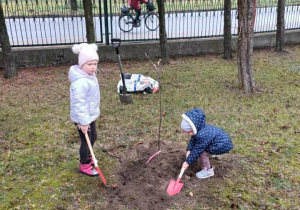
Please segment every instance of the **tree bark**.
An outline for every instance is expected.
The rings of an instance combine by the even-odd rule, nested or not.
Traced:
[[[252,22],[253,18],[253,0],[238,0],[238,69],[239,87],[246,93],[254,93],[255,89],[255,85],[253,73],[253,26]]]
[[[85,20],[86,24],[86,34],[87,42],[90,43],[95,43],[95,34],[93,18],[92,5],[92,1],[90,0],[83,0],[83,4]]]
[[[14,56],[11,47],[8,34],[7,32],[7,28],[5,22],[4,12],[3,11],[2,5],[0,2],[0,42],[2,50],[3,57],[4,63],[5,68],[4,75],[5,78],[9,78],[16,77],[17,75],[17,69],[15,63]]]
[[[276,40],[276,52],[283,52],[284,50],[285,29],[285,25],[284,20],[285,22],[285,15],[284,17],[285,11],[285,0],[278,0],[277,15],[277,23]]]
[[[232,57],[232,48],[231,44],[232,42],[231,25],[231,0],[225,0],[224,5],[224,54],[223,58],[226,59],[231,59]]]
[[[168,50],[167,37],[165,25],[165,0],[159,0],[157,1],[158,7],[159,21],[159,25],[160,43],[160,48],[162,63],[164,64],[168,64],[169,62],[169,54]]]

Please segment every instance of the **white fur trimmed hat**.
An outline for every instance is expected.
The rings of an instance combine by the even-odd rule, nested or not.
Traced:
[[[78,54],[78,64],[81,68],[86,62],[90,61],[95,60],[99,61],[99,57],[97,52],[97,48],[98,49],[96,44],[91,44],[84,43],[80,44],[77,44],[73,45],[72,49],[73,53]]]

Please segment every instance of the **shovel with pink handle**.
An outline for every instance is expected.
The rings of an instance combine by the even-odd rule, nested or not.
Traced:
[[[185,170],[186,169],[182,168],[180,173],[176,181],[172,180],[170,182],[167,189],[167,193],[171,196],[175,195],[175,194],[179,193],[184,184],[185,183],[180,183],[180,180]]]

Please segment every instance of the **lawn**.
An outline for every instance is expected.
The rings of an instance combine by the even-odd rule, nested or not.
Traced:
[[[254,77],[259,91],[253,95],[245,95],[237,87],[237,60],[223,60],[220,55],[208,55],[196,57],[172,58],[171,64],[162,68],[161,73],[162,108],[165,113],[162,122],[161,139],[181,143],[186,146],[189,138],[180,132],[181,114],[194,107],[200,107],[205,111],[208,123],[221,127],[230,134],[235,148],[225,157],[231,157],[231,162],[221,156],[219,162],[230,169],[224,175],[223,179],[209,178],[210,187],[205,196],[195,189],[189,188],[193,193],[188,202],[176,205],[176,199],[183,195],[189,184],[187,180],[182,192],[172,198],[170,209],[298,209],[300,205],[300,168],[299,164],[300,144],[300,46],[286,47],[288,53],[276,54],[273,49],[254,51]],[[102,185],[100,178],[91,178],[78,173],[79,165],[79,139],[74,126],[69,118],[69,96],[68,65],[47,67],[20,69],[17,78],[7,80],[3,79],[3,70],[0,71],[0,172],[1,179],[0,196],[0,209],[105,209],[110,202],[110,196],[113,190]],[[118,183],[118,168],[122,166],[118,157],[135,147],[138,143],[156,139],[159,120],[159,94],[133,94],[133,104],[121,104],[116,89],[119,78],[118,64],[101,62],[98,77],[101,89],[101,116],[97,122],[99,134],[95,149],[95,153],[100,162],[100,167],[108,182],[109,187]],[[142,61],[122,61],[125,72],[138,73],[157,79],[152,65],[146,59]],[[119,209],[133,209],[137,206],[123,205],[120,198]],[[208,182],[199,180],[200,186]]]

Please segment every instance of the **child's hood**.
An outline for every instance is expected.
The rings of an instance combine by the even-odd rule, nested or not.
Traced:
[[[90,75],[88,74],[77,65],[74,65],[70,67],[69,72],[69,79],[71,83],[81,78],[93,78],[93,75]]]
[[[205,124],[206,118],[206,117],[203,110],[199,108],[195,108],[188,111],[188,112],[182,115],[183,118],[187,120],[190,124],[193,130],[194,134],[195,134],[203,128],[204,128],[206,123]]]

